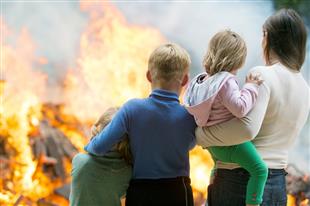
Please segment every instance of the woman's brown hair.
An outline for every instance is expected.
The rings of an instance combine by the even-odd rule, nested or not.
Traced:
[[[299,15],[292,9],[281,9],[273,15],[268,18],[263,25],[264,35],[266,34],[267,36],[266,42],[264,50],[264,54],[267,64],[271,64],[272,62],[271,56],[273,55],[285,66],[296,71],[300,71],[305,59],[307,35],[306,28],[303,21]]]

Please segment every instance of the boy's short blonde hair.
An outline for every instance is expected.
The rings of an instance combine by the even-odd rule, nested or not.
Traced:
[[[234,32],[229,30],[219,32],[214,36],[213,36],[209,43],[208,50],[203,60],[203,65],[207,73],[211,76],[221,71],[225,71],[230,72],[237,69],[241,68],[245,61],[247,53],[246,43],[241,37],[241,36]]]
[[[188,72],[191,62],[190,57],[187,51],[180,46],[174,43],[169,43],[162,45],[155,49],[152,53],[149,58],[148,64],[148,68],[151,73],[152,77],[157,80],[171,81],[172,80],[180,80],[184,74]]]
[[[99,132],[105,128],[112,119],[115,114],[118,110],[120,108],[114,107],[110,107],[112,108],[108,108],[100,117],[96,122],[94,125],[95,126],[97,131]],[[125,135],[122,141],[119,142],[114,148],[115,150],[119,152],[128,164],[132,164],[132,156],[129,143],[129,139],[127,135]]]

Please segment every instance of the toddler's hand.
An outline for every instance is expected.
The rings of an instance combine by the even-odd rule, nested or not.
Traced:
[[[261,75],[259,74],[254,74],[250,73],[246,78],[246,83],[253,83],[259,85],[261,85],[264,81],[261,77]]]

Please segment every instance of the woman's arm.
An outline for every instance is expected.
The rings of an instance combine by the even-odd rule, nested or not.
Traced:
[[[235,118],[229,121],[223,123],[208,127],[197,127],[196,132],[197,144],[203,147],[216,146],[228,146],[233,145],[240,144],[247,141],[251,141],[258,133],[262,124],[268,104],[270,96],[270,91],[266,83],[262,83],[260,87],[258,96],[256,104],[252,110],[248,114],[248,115],[240,119]]]

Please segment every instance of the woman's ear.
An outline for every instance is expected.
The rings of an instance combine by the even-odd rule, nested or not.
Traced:
[[[268,36],[268,32],[264,30],[263,31],[263,36],[261,42],[261,46],[263,50],[264,51],[265,51],[267,44]]]
[[[189,74],[188,73],[184,75],[182,81],[181,85],[182,87],[186,85],[188,83],[189,79]]]
[[[152,76],[150,72],[150,71],[149,69],[146,73],[147,80],[151,83],[152,83]]]

